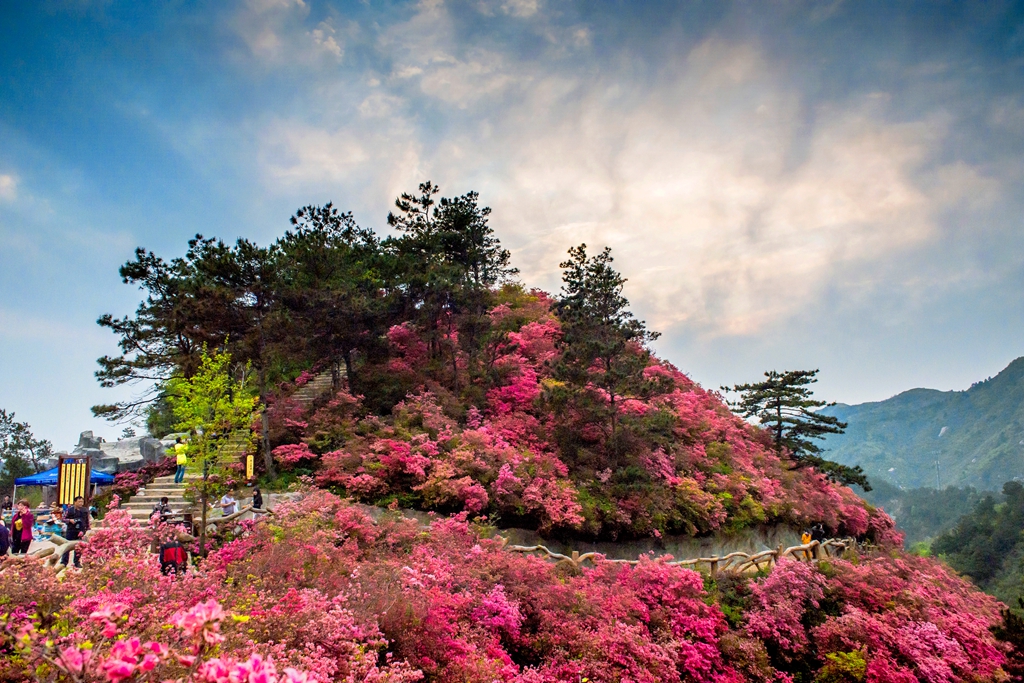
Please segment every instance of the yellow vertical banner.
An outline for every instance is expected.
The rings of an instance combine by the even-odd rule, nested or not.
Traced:
[[[91,468],[89,458],[63,458],[59,459],[58,480],[58,505],[71,505],[77,496],[82,496],[88,499],[89,487],[91,475]]]
[[[246,479],[251,480],[254,475],[254,456],[250,453],[246,458]]]

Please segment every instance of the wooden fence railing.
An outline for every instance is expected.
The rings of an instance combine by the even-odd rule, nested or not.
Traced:
[[[720,572],[743,573],[772,567],[784,556],[800,561],[815,563],[822,559],[841,556],[847,549],[855,547],[856,541],[850,537],[845,539],[831,539],[783,548],[783,546],[754,553],[733,552],[723,556],[702,557],[679,560],[670,560],[668,564],[691,567],[698,569],[705,564],[712,576]],[[594,552],[580,553],[573,550],[570,555],[555,552],[542,545],[524,546],[507,544],[507,540],[503,539],[503,549],[508,551],[539,555],[544,558],[579,569],[586,561],[591,563],[606,562],[635,565],[640,560],[607,559],[599,553]]]

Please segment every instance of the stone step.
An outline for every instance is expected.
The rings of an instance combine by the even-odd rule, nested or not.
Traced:
[[[120,506],[126,509],[152,509],[158,505],[158,501],[137,501],[133,499]],[[168,504],[172,509],[176,509],[193,505],[190,501],[182,500],[169,500]]]
[[[131,506],[136,507],[147,506],[152,508],[160,502],[161,498],[151,499],[147,499],[134,497],[121,505],[127,507]],[[174,498],[168,497],[168,504],[172,506],[181,505],[189,502],[185,499],[180,497],[178,498]]]

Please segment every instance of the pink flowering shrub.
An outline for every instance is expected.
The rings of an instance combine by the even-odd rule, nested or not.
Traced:
[[[498,520],[499,524],[532,527],[549,534],[606,538],[727,533],[758,525],[823,523],[831,534],[865,537],[885,546],[902,542],[885,513],[869,507],[849,489],[832,483],[812,468],[795,468],[789,459],[774,452],[767,434],[732,414],[717,393],[706,391],[668,363],[644,356],[639,346],[628,351],[644,359],[643,386],[615,403],[617,438],[613,445],[607,428],[581,414],[579,404],[610,408],[610,396],[595,387],[585,390],[586,401],[562,405],[558,398],[563,389],[552,377],[552,364],[557,362],[562,329],[546,293],[536,291],[508,297],[489,312],[490,329],[483,356],[468,356],[459,344],[458,331],[440,320],[434,337],[410,323],[390,327],[386,337],[390,354],[380,367],[364,366],[361,375],[383,377],[390,389],[405,393],[386,419],[371,414],[362,397],[343,391],[305,414],[284,401],[270,407],[275,457],[284,469],[299,466],[313,470],[318,484],[370,504],[407,506],[447,513],[464,511]],[[440,367],[431,353],[432,344],[451,356]]]
[[[920,681],[939,683],[1001,679],[1005,654],[988,629],[999,620],[999,604],[937,562],[920,557],[882,555],[857,563],[837,559],[819,570],[794,561],[785,561],[752,588],[751,608],[747,618],[746,631],[767,643],[777,666],[794,671],[803,666],[834,668],[842,661],[862,663],[866,680],[881,683]]]
[[[988,628],[999,619],[998,604],[930,559],[879,555],[814,567],[785,560],[765,578],[711,577],[646,557],[634,566],[604,562],[579,570],[509,551],[461,515],[438,519],[427,529],[390,511],[375,521],[350,503],[322,489],[310,489],[300,499],[278,505],[272,518],[243,523],[241,532],[181,576],[162,576],[150,545],[174,530],[135,525],[115,506],[83,547],[83,569],[58,580],[34,558],[0,560],[0,680],[137,682],[174,680],[213,683],[362,681],[400,683],[418,681],[552,683],[571,681],[738,683],[743,680],[835,680],[851,671],[869,681],[1002,681],[1004,655]]]

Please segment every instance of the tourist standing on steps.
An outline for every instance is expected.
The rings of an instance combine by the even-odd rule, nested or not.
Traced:
[[[177,437],[174,447],[176,458],[177,469],[175,474],[174,483],[182,483],[184,478],[186,466],[188,461],[187,454],[188,446],[183,441],[181,437]]]
[[[90,527],[90,512],[85,506],[84,496],[76,496],[73,505],[64,516],[66,527],[66,540],[71,541],[80,541]],[[80,554],[76,549],[65,553],[61,559],[61,564],[67,566],[70,555],[74,553],[74,564],[75,568],[81,568]]]
[[[252,507],[256,509],[262,509],[263,505],[263,499],[259,488],[254,488],[253,490]]]
[[[21,554],[26,554],[33,539],[33,531],[34,517],[30,510],[30,505],[27,500],[23,499],[17,502],[17,511],[12,520],[12,553],[16,555]]]

